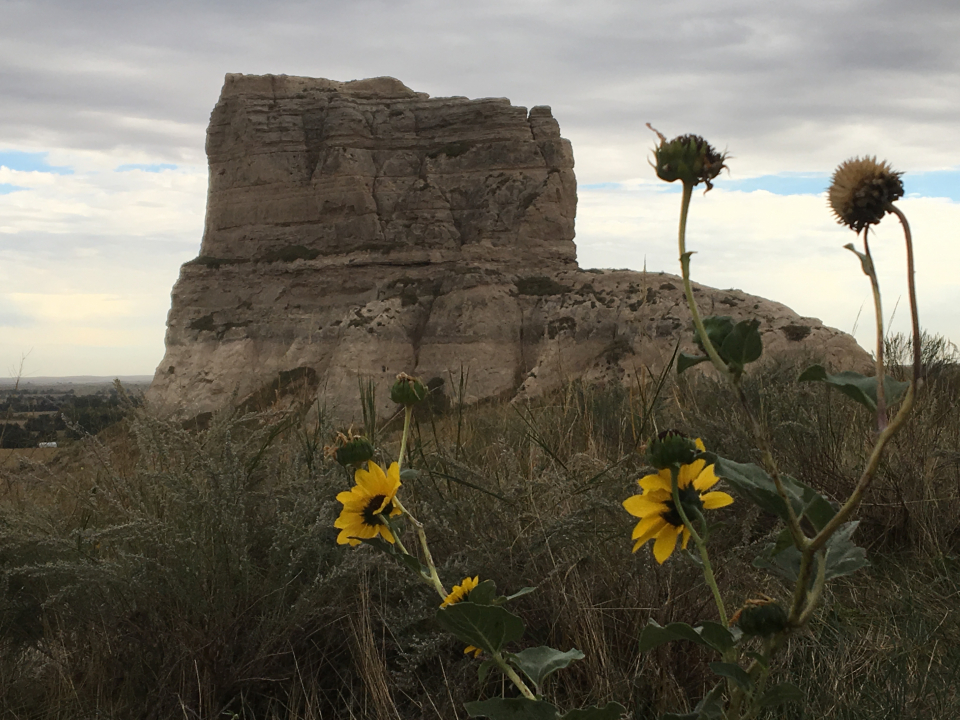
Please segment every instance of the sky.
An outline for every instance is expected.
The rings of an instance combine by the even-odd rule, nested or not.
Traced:
[[[208,179],[204,147],[206,126],[226,73],[302,75],[342,80],[388,75],[432,96],[505,97],[520,106],[549,105],[574,149],[579,199],[576,236],[580,266],[678,272],[676,238],[680,188],[658,181],[648,163],[656,138],[645,122],[669,136],[698,133],[732,157],[711,193],[694,195],[687,235],[695,281],[767,297],[854,335],[867,348],[874,344],[869,287],[856,258],[842,247],[857,237],[834,221],[823,194],[838,163],[854,156],[878,156],[903,173],[906,196],[899,204],[910,219],[915,238],[921,325],[960,343],[960,242],[960,6],[954,1],[831,0],[782,3],[765,0],[589,0],[316,0],[312,2],[221,0],[0,0],[0,376],[150,375],[161,361],[170,292],[182,264],[199,254]],[[903,240],[899,224],[889,215],[872,236],[889,330],[902,333],[908,326]]]

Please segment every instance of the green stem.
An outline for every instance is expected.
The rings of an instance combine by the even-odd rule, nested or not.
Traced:
[[[690,534],[697,546],[703,565],[704,579],[710,588],[717,606],[721,622],[725,626],[729,625],[724,603],[718,588],[704,540],[692,525],[680,501],[678,480],[679,474],[679,469],[673,465],[670,469],[671,475],[672,494],[674,505],[686,529]]]
[[[864,246],[866,262],[862,263],[865,272],[870,280],[875,309],[876,325],[876,362],[877,402],[876,407],[878,432],[882,432],[887,423],[887,414],[884,381],[885,370],[884,363],[884,331],[880,288],[868,241],[868,228],[864,228]]]
[[[436,566],[429,548],[423,525],[402,505],[398,498],[394,498],[394,503],[410,520],[415,527],[417,534],[424,556],[429,573],[429,580],[439,594],[441,598],[445,599],[448,595],[439,578]]]
[[[493,660],[504,673],[514,684],[525,697],[530,700],[537,700],[536,696],[524,682],[512,667],[507,663],[499,652],[493,654]]]
[[[404,424],[399,455],[398,458],[398,467],[402,470],[405,457],[407,444],[413,409],[413,405],[405,405],[405,413]]]
[[[689,267],[691,253],[686,252],[685,239],[689,207],[692,196],[693,184],[684,181],[683,188],[678,240],[681,268],[685,294],[691,314],[693,322],[704,349],[713,364],[721,375],[728,378],[734,377],[731,372],[708,337],[696,304],[691,283]]]
[[[914,261],[912,235],[906,216],[895,205],[891,203],[886,206],[888,211],[896,215],[900,221],[904,231],[907,256],[907,272],[908,290],[910,303],[913,338],[913,353],[914,357],[913,376],[918,392],[923,378],[921,337],[916,296],[915,267]]]

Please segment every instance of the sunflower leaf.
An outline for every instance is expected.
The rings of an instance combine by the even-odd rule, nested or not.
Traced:
[[[826,563],[825,576],[826,580],[851,574],[868,565],[865,549],[856,545],[851,538],[860,521],[852,521],[841,525],[828,541],[826,545]]]
[[[762,509],[786,519],[788,515],[785,502],[778,492],[774,481],[762,468],[752,463],[738,463],[718,456],[715,466],[715,472],[732,486],[742,495],[751,500]],[[793,479],[781,475],[781,480],[796,514],[801,514],[803,509],[802,493],[795,487],[796,481],[788,482]]]
[[[713,645],[696,629],[686,623],[680,622],[670,623],[666,626],[661,626],[651,618],[641,632],[639,640],[639,648],[641,652],[647,652],[662,644],[676,640],[687,640],[708,648],[715,649]]]
[[[731,679],[744,690],[749,692],[752,685],[752,680],[746,671],[740,666],[734,663],[718,662],[711,662],[709,665],[712,671],[719,676]]]
[[[499,606],[489,605],[480,605],[467,601],[462,601],[447,607],[439,609],[436,614],[437,622],[446,630],[465,643],[479,648],[492,655],[500,651],[507,643],[515,641],[522,637],[525,627],[522,620]]]
[[[710,647],[722,653],[735,645],[734,636],[728,628],[721,624],[709,621],[701,621],[695,630]]]
[[[469,592],[469,601],[478,605],[494,605],[497,598],[496,593],[496,586],[494,581],[489,579],[481,582]]]
[[[485,682],[491,670],[496,667],[496,663],[491,658],[483,661],[478,669],[478,677],[481,685]]]
[[[759,703],[761,707],[770,707],[790,702],[803,702],[803,694],[797,686],[789,682],[784,682],[769,688],[760,698]]]
[[[410,481],[417,479],[420,474],[418,470],[411,468],[406,468],[401,470],[399,476],[401,480],[405,482]]]
[[[585,658],[584,654],[576,648],[564,652],[544,646],[525,649],[511,658],[519,669],[534,683],[539,695],[544,681],[550,674],[567,667],[573,662]]]
[[[686,370],[696,365],[709,360],[708,356],[702,355],[693,355],[683,352],[679,352],[677,359],[677,374],[681,374]]]
[[[486,717],[492,720],[556,720],[559,710],[551,704],[543,701],[520,698],[492,698],[487,700],[464,703],[464,707],[470,717]]]
[[[535,585],[534,587],[527,586],[508,596],[497,598],[496,604],[499,604],[510,601],[533,592],[537,589]]]
[[[813,365],[803,372],[798,378],[798,382],[816,381],[823,382],[833,387],[867,408],[872,412],[877,412],[877,382],[876,377],[870,377],[851,371],[846,371],[835,374],[828,374],[821,365]],[[909,387],[909,383],[895,380],[889,376],[884,376],[884,395],[888,405],[895,403],[901,398]]]
[[[564,714],[561,720],[617,720],[626,712],[626,708],[620,704],[612,701],[603,707],[592,706],[571,710]]]
[[[762,342],[759,330],[759,320],[754,320],[738,322],[727,335],[718,351],[723,360],[741,369],[748,363],[756,361],[762,355]]]

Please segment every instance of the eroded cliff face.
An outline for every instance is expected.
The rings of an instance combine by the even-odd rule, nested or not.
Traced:
[[[678,337],[688,338],[689,319],[679,279],[668,274],[579,270],[573,241],[576,197],[572,150],[548,107],[517,108],[504,99],[431,98],[387,77],[343,83],[301,77],[228,75],[208,128],[209,188],[205,229],[199,256],[184,265],[173,291],[163,358],[147,396],[150,403],[188,417],[248,399],[261,406],[286,393],[305,399],[318,395],[333,415],[346,420],[358,415],[358,378],[371,379],[384,390],[398,372],[409,372],[448,390],[465,371],[470,400],[537,396],[573,378],[630,382],[642,368],[660,368],[671,356]],[[765,346],[772,355],[808,346],[835,362],[862,362],[865,355],[852,338],[772,302],[740,293],[697,287],[704,313],[760,318]],[[385,391],[381,392],[381,411],[391,410]]]

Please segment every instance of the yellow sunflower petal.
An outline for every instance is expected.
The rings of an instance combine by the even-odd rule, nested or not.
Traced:
[[[715,473],[715,465],[709,465],[701,471],[694,481],[694,487],[701,493],[713,487],[719,480],[718,476]]]
[[[666,506],[661,501],[652,501],[644,495],[634,495],[623,502],[623,507],[632,515],[643,518],[648,515],[659,514],[666,510]]]
[[[635,527],[632,533],[632,539],[640,541],[641,545],[654,536],[659,533],[666,521],[659,515],[651,515],[642,519]]]
[[[687,545],[691,536],[690,532],[685,526],[682,530],[682,536],[683,536],[681,548],[686,551]]]
[[[695,440],[695,444],[699,451],[704,452],[705,452],[705,447],[701,439],[700,438],[696,438]]]
[[[380,466],[371,460],[368,463],[368,469],[358,468],[355,472],[354,477],[357,487],[369,496],[381,494],[386,494],[385,491],[387,483],[385,474]]]
[[[671,485],[669,471],[666,471],[666,477],[663,476],[664,472],[662,471],[655,475],[651,474],[641,478],[637,481],[640,487],[645,491],[650,492],[658,490],[663,490],[670,491]]]
[[[735,500],[728,494],[723,492],[715,491],[701,496],[701,501],[705,509],[717,509],[732,504]]]
[[[697,459],[693,463],[682,465],[680,468],[678,478],[678,486],[681,490],[687,487],[696,479],[703,469],[706,463],[704,459]]]
[[[665,522],[665,526],[661,531],[657,537],[653,550],[654,556],[657,562],[661,565],[672,554],[675,548],[677,537],[680,532],[680,528]]]

